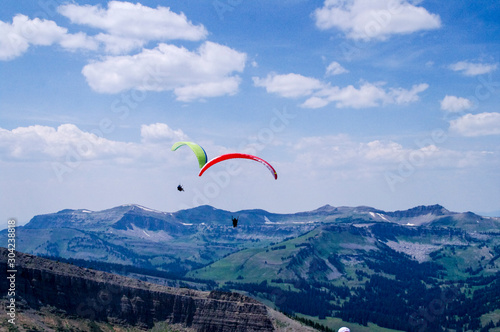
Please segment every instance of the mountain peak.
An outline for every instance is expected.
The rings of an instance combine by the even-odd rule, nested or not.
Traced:
[[[337,208],[332,206],[328,204],[327,204],[320,207],[315,210],[312,211],[317,212],[332,212],[337,210]]]
[[[388,212],[387,214],[394,217],[398,217],[402,218],[409,217],[414,217],[418,216],[432,214],[430,215],[440,216],[452,213],[446,209],[442,206],[438,204],[433,205],[422,205],[406,210],[399,210],[392,212]]]
[[[160,211],[156,210],[137,204],[125,204],[118,207],[127,207],[133,209],[138,209],[146,211],[155,212],[163,213]]]
[[[74,212],[76,210],[70,209],[64,209],[59,211],[58,210],[57,214],[65,214]]]

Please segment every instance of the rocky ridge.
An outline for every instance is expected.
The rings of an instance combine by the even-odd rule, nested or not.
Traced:
[[[66,315],[114,324],[138,327],[142,329],[151,329],[155,323],[163,321],[185,327],[195,331],[225,332],[234,331],[279,331],[278,325],[292,327],[286,331],[313,331],[285,317],[280,317],[280,323],[275,322],[278,315],[263,304],[242,294],[216,291],[207,292],[161,286],[104,272],[96,271],[16,252],[16,301],[21,301],[30,308],[38,310],[46,306],[54,307]],[[6,272],[8,251],[4,248],[0,248],[0,286],[3,290],[9,288]]]

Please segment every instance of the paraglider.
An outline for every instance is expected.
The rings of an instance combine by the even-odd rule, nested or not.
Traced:
[[[207,169],[216,164],[220,162],[225,160],[237,158],[248,159],[256,161],[266,166],[276,180],[277,178],[277,174],[274,168],[266,161],[261,158],[252,155],[240,153],[228,153],[230,154],[225,154],[217,157],[211,160],[204,165],[201,169],[199,173],[199,176],[203,176],[202,175]]]
[[[180,183],[177,187],[177,190],[180,191],[184,191],[184,189],[182,185]]]
[[[237,225],[239,217],[237,218],[232,217],[233,227],[237,227]]]
[[[337,331],[340,332],[350,332],[350,329],[346,327],[342,327]]]
[[[199,165],[200,169],[201,168],[206,164],[207,160],[207,155],[205,151],[201,146],[197,144],[192,142],[181,141],[173,144],[172,148],[171,146],[171,151],[175,151],[180,147],[185,145],[191,148],[191,149],[194,153],[198,161]]]

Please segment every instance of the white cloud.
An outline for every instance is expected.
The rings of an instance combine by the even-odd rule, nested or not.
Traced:
[[[418,94],[428,88],[427,84],[414,85],[410,90],[399,88],[392,88],[386,91],[381,85],[365,82],[358,89],[351,85],[344,87],[328,87],[321,90],[316,93],[304,102],[301,106],[307,108],[314,108],[323,107],[334,101],[337,108],[343,108],[347,107],[356,108],[363,108],[374,107],[389,104],[405,104],[419,100]]]
[[[268,93],[275,93],[281,96],[290,98],[301,97],[309,95],[314,91],[320,89],[323,85],[319,80],[293,73],[281,75],[270,73],[266,78],[262,79],[253,76],[254,85],[260,87],[265,87]]]
[[[67,17],[74,23],[101,29],[108,33],[98,35],[98,39],[106,45],[106,50],[115,54],[128,51],[143,46],[146,42],[154,40],[163,41],[177,39],[196,41],[204,39],[207,35],[207,31],[203,25],[193,25],[183,13],[178,14],[173,12],[167,7],[150,8],[139,3],[134,4],[129,2],[110,1],[106,10],[99,6],[69,4],[58,7],[58,12]]]
[[[174,89],[174,93],[179,101],[189,102],[197,99],[201,99],[209,97],[216,97],[224,95],[234,95],[238,90],[239,85],[242,80],[237,76],[232,76],[230,77],[223,77],[218,81],[214,80],[214,81],[207,82],[179,87]]]
[[[419,100],[418,94],[424,91],[428,88],[428,84],[424,84],[415,85],[409,90],[401,88],[392,88],[385,90],[381,84],[376,84],[365,82],[358,88],[351,85],[344,87],[332,86],[314,78],[308,77],[293,73],[281,75],[270,73],[264,80],[254,76],[253,80],[255,86],[261,87],[265,87],[267,92],[277,94],[282,97],[288,98],[309,97],[301,106],[305,108],[320,108],[334,102],[337,108],[351,107],[352,108],[363,108],[374,107],[387,104],[405,104]]]
[[[7,23],[0,21],[0,60],[11,60],[21,55],[28,50],[30,45],[38,45],[47,46],[59,43],[63,48],[70,49],[76,49],[80,48],[89,49],[96,49],[97,44],[83,33],[71,34],[67,34],[67,29],[59,26],[53,21],[36,18],[32,20],[24,15],[18,14],[13,18],[12,23]]]
[[[310,137],[301,138],[298,142],[293,145],[293,149],[297,152],[298,160],[307,160],[313,164],[316,163],[324,167],[351,165],[363,162],[377,163],[398,162],[410,151],[402,146],[397,142],[376,140],[368,142],[355,142],[348,136],[343,134],[332,136]]]
[[[245,66],[246,54],[238,52],[228,47],[211,42],[205,42],[194,53],[185,48],[161,43],[157,48],[150,50],[144,50],[138,54],[130,56],[110,56],[100,62],[95,62],[87,65],[83,68],[82,72],[91,88],[98,92],[105,93],[117,93],[125,90],[134,89],[152,91],[164,91],[173,90],[179,100],[191,100],[199,98],[219,96],[235,93],[238,87],[239,77],[233,76],[233,72],[242,72]]]
[[[204,40],[208,33],[203,25],[195,25],[190,22],[183,13],[178,14],[173,12],[167,7],[150,8],[139,3],[135,4],[127,2],[110,1],[107,10],[97,6],[69,4],[57,7],[59,13],[67,17],[74,23],[101,29],[105,31],[94,36],[88,36],[82,32],[70,35],[67,28],[58,26],[54,21],[36,18],[31,20],[27,16],[20,14],[14,16],[12,23],[0,22],[0,60],[10,60],[19,56],[26,52],[30,45],[40,45],[49,46],[57,43],[68,50],[81,49],[97,50],[103,44],[105,52],[112,54],[123,54],[140,48],[150,41],[163,41],[177,39],[195,41]]]
[[[405,148],[397,142],[376,140],[367,142],[359,142],[353,141],[348,135],[338,135],[334,136],[310,137],[301,138],[293,147],[296,157],[295,163],[300,167],[308,169],[313,169],[319,173],[327,173],[334,177],[355,178],[372,177],[379,176],[388,169],[396,168],[413,151],[419,151],[422,149],[428,149],[425,154],[428,163],[434,158],[435,151],[426,147],[413,150]]]
[[[450,121],[450,131],[457,133],[461,135],[471,137],[475,136],[496,135],[500,135],[500,113],[492,112],[494,113],[486,113],[474,114],[467,114],[455,120]]]
[[[137,38],[125,37],[115,35],[100,33],[93,37],[97,41],[104,45],[104,49],[106,53],[115,54],[124,54],[132,50],[141,48],[144,45],[145,41]]]
[[[337,62],[334,61],[329,64],[326,70],[326,75],[329,76],[340,75],[338,74],[348,73],[349,71],[343,67]]]
[[[170,144],[176,141],[187,140],[188,136],[180,129],[173,129],[163,122],[141,126],[141,143],[117,141],[110,140],[82,130],[73,124],[63,124],[55,128],[47,126],[37,125],[26,127],[21,127],[10,130],[0,128],[0,159],[9,161],[56,162],[72,163],[88,161],[113,160],[118,163],[129,162],[147,162],[168,156],[170,151]],[[158,144],[166,144],[164,148],[158,150]]]
[[[358,89],[351,85],[342,88],[337,86],[325,88],[317,93],[314,97],[322,99],[327,103],[336,102],[336,107],[341,108],[347,107],[358,108],[374,107],[380,105],[378,104],[388,102],[388,97],[386,91],[381,87],[377,85],[369,83],[363,83],[359,89]],[[308,99],[302,106],[304,107],[308,107]]]
[[[313,109],[320,108],[327,106],[330,102],[328,99],[320,97],[313,96],[309,98],[306,101],[300,105],[305,108],[309,108]]]
[[[204,26],[192,24],[183,13],[178,14],[165,7],[152,8],[127,2],[110,1],[105,9],[99,6],[68,4],[57,7],[58,12],[67,17],[74,23],[105,30],[92,37],[82,32],[68,34],[66,28],[58,26],[55,22],[36,18],[32,20],[23,15],[14,16],[12,24],[0,22],[0,60],[10,60],[26,52],[30,45],[49,45],[58,44],[66,49],[72,50],[80,48],[95,50],[104,44],[104,52],[117,56],[110,56],[93,61],[83,68],[82,72],[91,88],[100,93],[117,93],[125,90],[134,89],[152,91],[173,91],[179,101],[188,101],[237,93],[241,79],[234,72],[243,72],[246,61],[246,54],[238,52],[229,47],[206,41],[194,52],[183,47],[160,43],[155,49],[143,49],[140,53],[133,55],[125,55],[131,51],[143,47],[147,42],[177,39],[196,41],[204,39],[208,33]]]
[[[390,98],[389,103],[400,104],[406,104],[420,100],[418,94],[428,89],[429,85],[425,83],[420,84],[411,86],[413,87],[409,90],[398,88],[391,88],[388,94]]]
[[[441,106],[441,109],[446,111],[453,112],[458,112],[472,108],[473,106],[472,102],[470,100],[466,98],[446,95],[442,101],[440,102]]]
[[[174,141],[186,140],[187,136],[179,129],[175,130],[162,123],[141,126],[141,142],[128,142],[107,139],[80,129],[73,124],[64,124],[55,128],[47,126],[37,125],[26,127],[21,127],[10,130],[0,128],[0,157],[6,169],[28,169],[32,176],[36,173],[51,182],[47,177],[47,171],[51,170],[54,177],[61,182],[77,170],[84,171],[90,180],[104,169],[111,171],[104,178],[88,182],[99,183],[109,181],[116,183],[112,178],[119,178],[128,177],[131,172],[139,175],[144,173],[145,168],[153,172],[159,168],[172,167],[180,167],[184,165],[193,165],[190,153],[176,154],[171,152],[170,147]],[[78,185],[77,191],[81,189]]]
[[[414,147],[410,146],[406,147],[397,142],[388,140],[376,140],[364,142],[356,141],[344,134],[333,136],[305,137],[300,139],[291,146],[296,159],[292,164],[303,173],[305,177],[319,177],[338,180],[343,179],[355,180],[373,178],[384,179],[388,171],[399,179],[408,176],[417,170],[453,169],[477,166],[487,155],[482,151],[462,151],[447,149],[438,146],[438,142],[433,142],[429,139],[429,144],[418,144]]]
[[[419,31],[439,28],[441,24],[440,16],[428,12],[425,8],[414,5],[405,0],[395,0],[391,1],[383,0],[325,0],[323,7],[315,10],[313,14],[316,24],[319,29],[324,30],[335,28],[342,30],[348,38],[368,40],[375,39],[383,40],[394,34],[407,34]]]
[[[489,73],[497,69],[498,64],[490,64],[474,63],[466,61],[461,61],[456,63],[449,66],[450,69],[454,71],[458,71],[467,76],[474,76]]]
[[[70,157],[74,160],[82,160],[105,159],[116,157],[131,157],[139,153],[136,147],[133,143],[115,142],[99,137],[93,133],[85,132],[81,130],[73,124],[64,124],[56,128],[38,125],[26,127],[21,127],[11,130],[0,129],[0,153],[2,159],[11,160],[24,160],[39,161],[56,160],[60,158]]]
[[[94,38],[89,36],[82,32],[79,32],[75,34],[67,34],[63,35],[59,43],[63,48],[70,50],[83,49],[94,50],[98,50],[98,42]]]
[[[187,139],[187,135],[180,129],[176,130],[171,129],[167,124],[161,123],[154,123],[156,124],[144,125],[141,126],[141,136],[143,142],[151,142],[153,143],[158,142],[162,142],[166,141],[171,142],[178,141],[182,141]]]

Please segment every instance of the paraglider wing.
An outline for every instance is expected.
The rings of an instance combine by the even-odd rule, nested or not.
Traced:
[[[206,163],[208,158],[206,153],[204,149],[199,145],[195,143],[191,142],[190,142],[180,141],[182,142],[177,142],[172,145],[171,151],[175,151],[176,150],[180,147],[186,145],[191,148],[191,149],[195,154],[198,160],[199,166],[201,169]]]
[[[200,177],[207,169],[216,164],[222,161],[230,159],[239,158],[248,159],[253,160],[259,162],[267,167],[275,179],[277,179],[277,174],[274,168],[266,161],[258,157],[251,155],[239,153],[228,153],[230,154],[225,154],[217,157],[211,160],[204,165],[201,169],[199,173]]]

